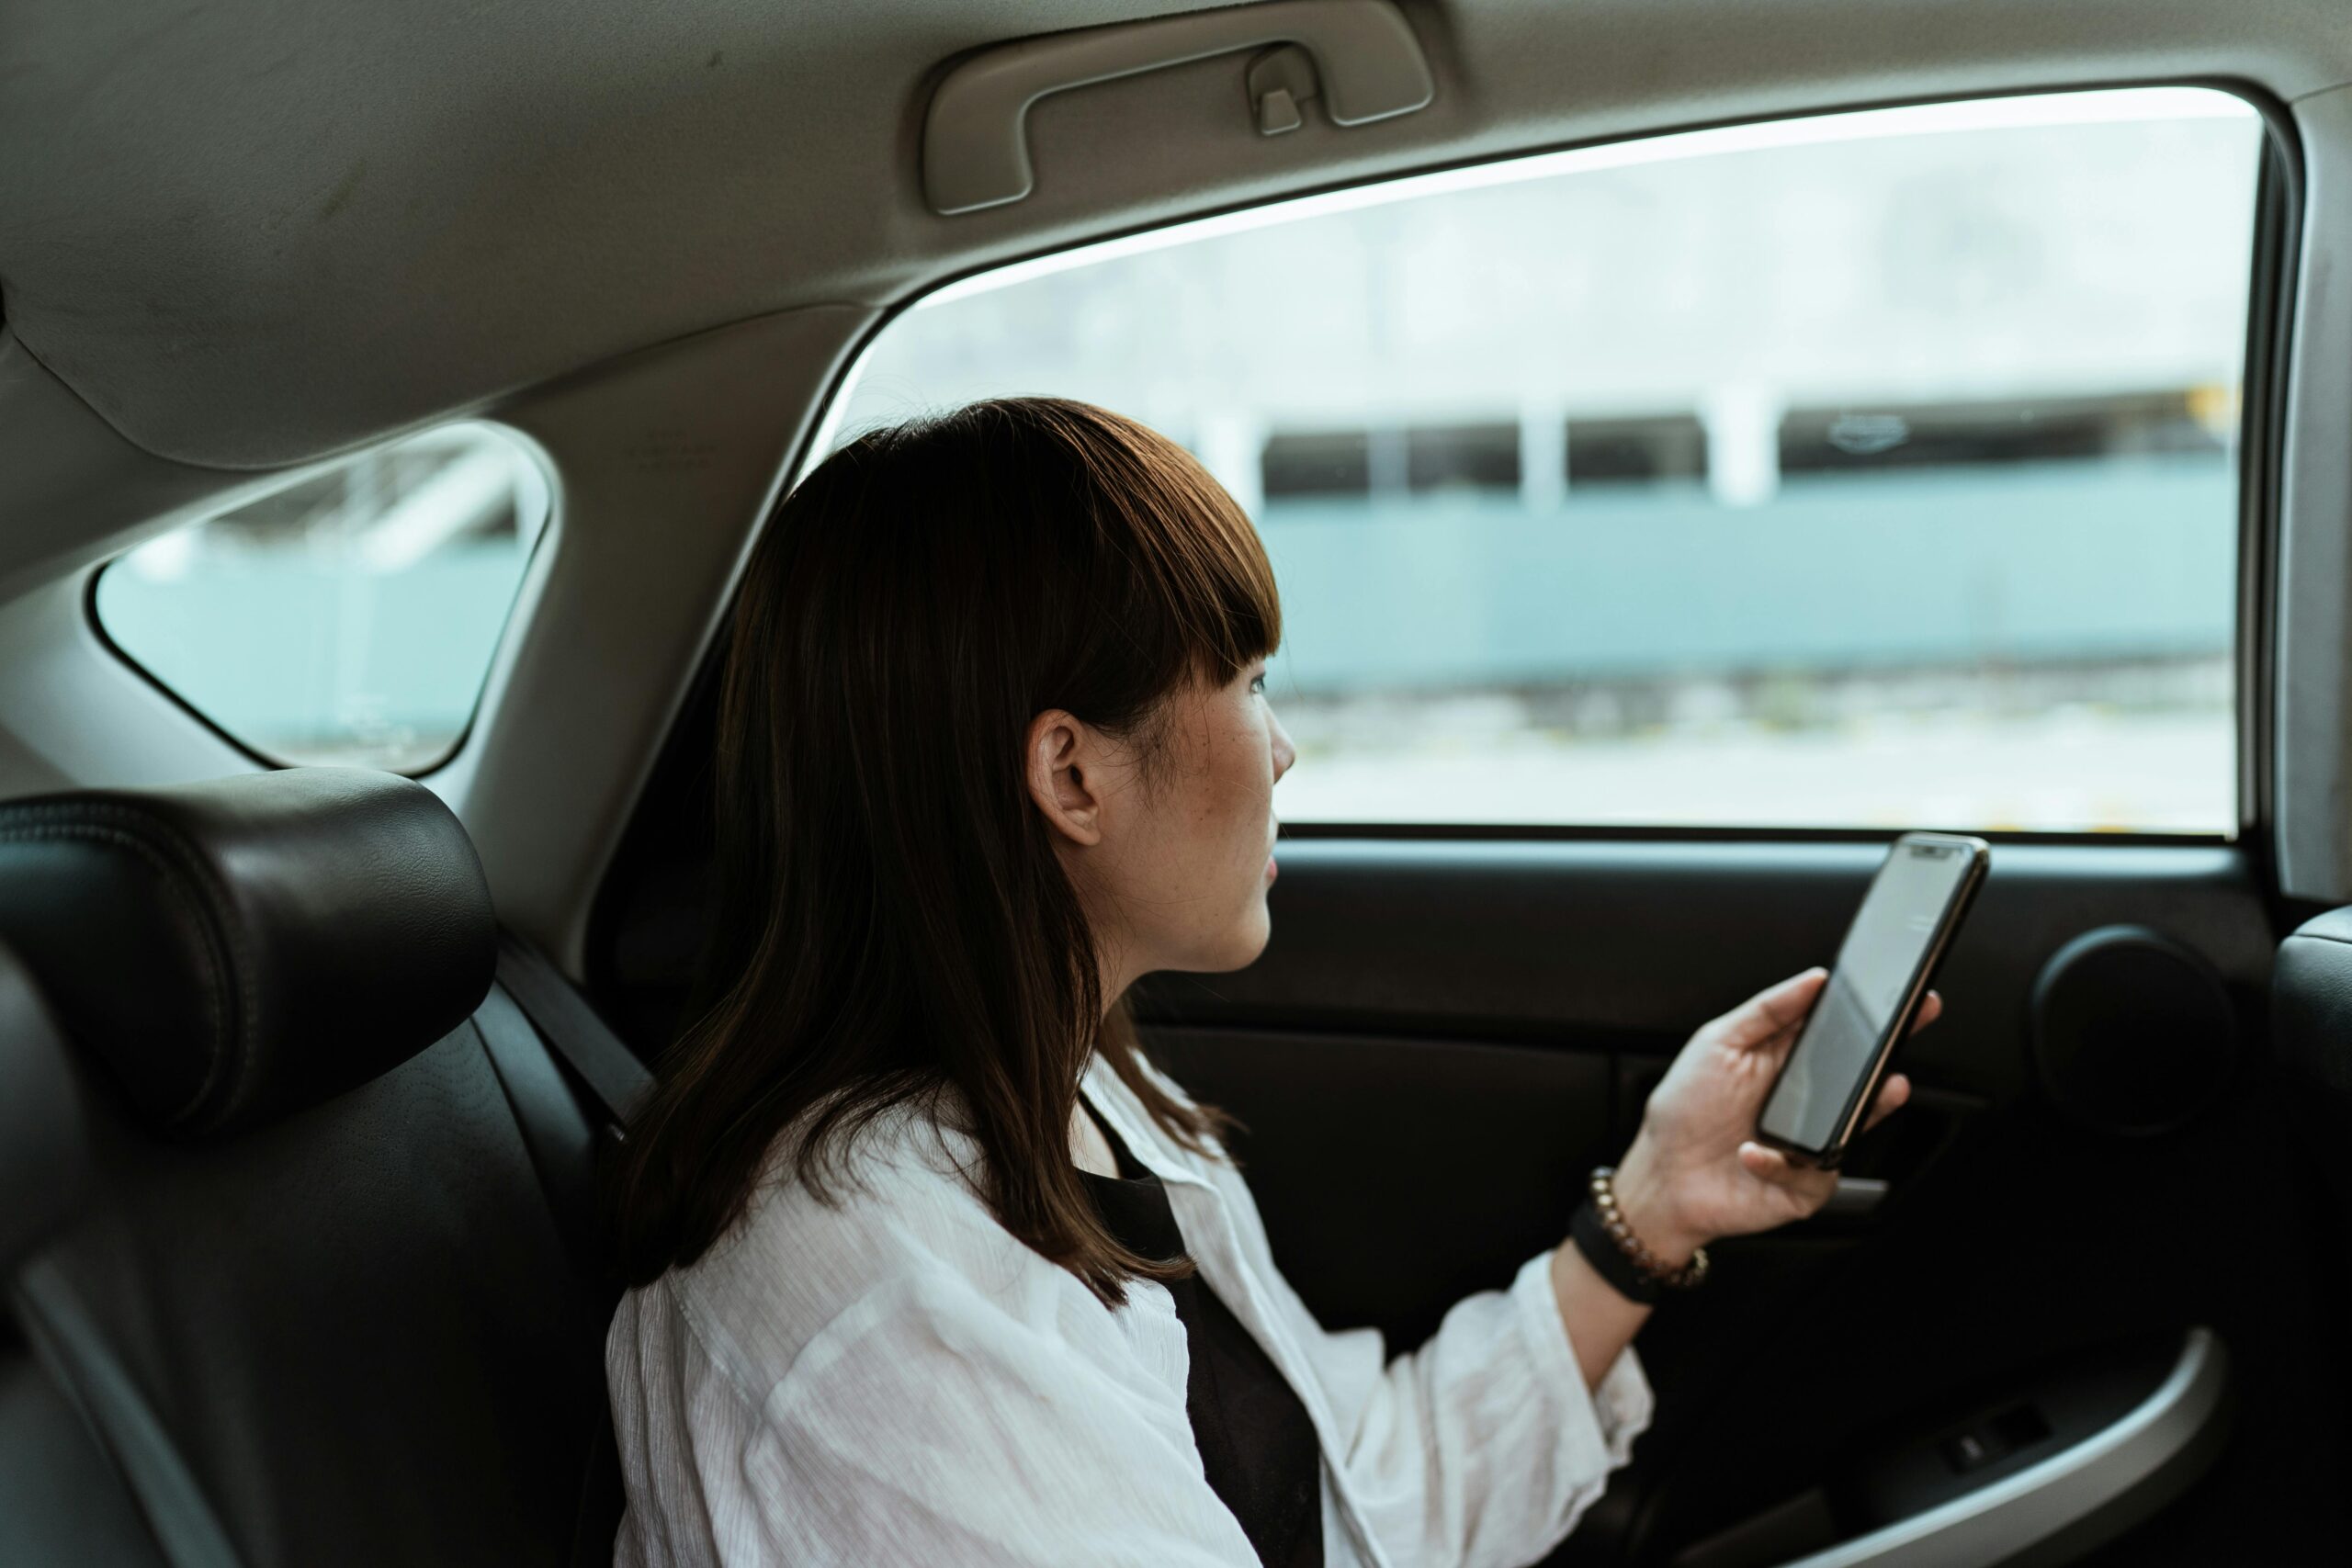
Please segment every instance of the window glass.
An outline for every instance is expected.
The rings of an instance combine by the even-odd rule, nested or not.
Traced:
[[[543,471],[519,441],[491,425],[469,423],[443,427],[364,455],[259,500],[155,536],[107,566],[97,580],[95,608],[101,626],[123,652],[208,718],[251,749],[286,763],[353,763],[417,773],[444,760],[467,725],[549,505]]]
[[[1301,755],[1277,802],[1291,821],[1852,826],[2222,831],[2235,827],[2233,669],[2240,389],[2262,129],[2251,108],[2222,92],[2165,87],[1846,114],[1554,154],[1314,198],[1028,263],[941,290],[881,333],[838,412],[838,436],[979,396],[1051,392],[1119,409],[1182,440],[1257,519],[1280,578],[1287,635],[1269,687]]]

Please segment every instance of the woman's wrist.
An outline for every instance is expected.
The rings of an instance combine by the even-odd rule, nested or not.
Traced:
[[[1638,1135],[1612,1179],[1618,1210],[1634,1236],[1664,1265],[1677,1269],[1686,1264],[1712,1237],[1698,1233],[1683,1221],[1673,1201],[1669,1184],[1663,1177],[1645,1138]]]

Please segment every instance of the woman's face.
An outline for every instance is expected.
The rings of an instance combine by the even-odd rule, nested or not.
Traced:
[[[1104,961],[1106,1000],[1143,974],[1161,969],[1205,972],[1238,969],[1257,958],[1271,932],[1265,896],[1275,876],[1273,786],[1295,760],[1294,749],[1263,694],[1265,664],[1260,660],[1220,686],[1194,683],[1179,689],[1135,735],[1120,740],[1059,713],[1042,714],[1031,726],[1031,794],[1057,829],[1057,849],[1086,908]]]

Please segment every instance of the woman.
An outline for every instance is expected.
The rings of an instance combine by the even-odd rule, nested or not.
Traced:
[[[1834,1184],[1745,1138],[1822,974],[1785,980],[1699,1031],[1660,1085],[1613,1184],[1622,1237],[1597,1228],[1525,1263],[1510,1286],[1458,1303],[1428,1346],[1389,1360],[1375,1332],[1326,1333],[1282,1278],[1215,1111],[1193,1102],[1139,1055],[1119,998],[1144,973],[1245,966],[1268,941],[1274,787],[1295,753],[1261,694],[1281,624],[1272,572],[1249,519],[1182,449],[1128,420],[1076,402],[1020,398],[867,435],[824,461],[775,512],[747,565],[726,662],[718,757],[721,888],[703,1010],[672,1052],[612,1170],[613,1216],[630,1282],[607,1341],[610,1389],[630,1506],[616,1555],[622,1564],[1514,1564],[1535,1561],[1572,1528],[1649,1418],[1650,1394],[1630,1344],[1663,1277],[1686,1278],[1702,1244],[1809,1213]],[[1887,1080],[1879,1115],[1907,1096],[1900,1077]]]

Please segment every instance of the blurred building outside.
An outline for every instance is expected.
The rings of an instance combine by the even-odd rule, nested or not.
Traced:
[[[1695,135],[1533,160],[1230,219],[1018,267],[945,290],[888,327],[859,369],[832,438],[993,394],[1055,393],[1128,412],[1187,445],[1261,525],[1284,595],[1285,639],[1271,686],[1302,758],[1276,801],[1291,820],[1945,827],[2227,831],[2234,827],[2235,446],[2261,130],[2250,108],[2219,93],[2167,89],[1953,106]]]

